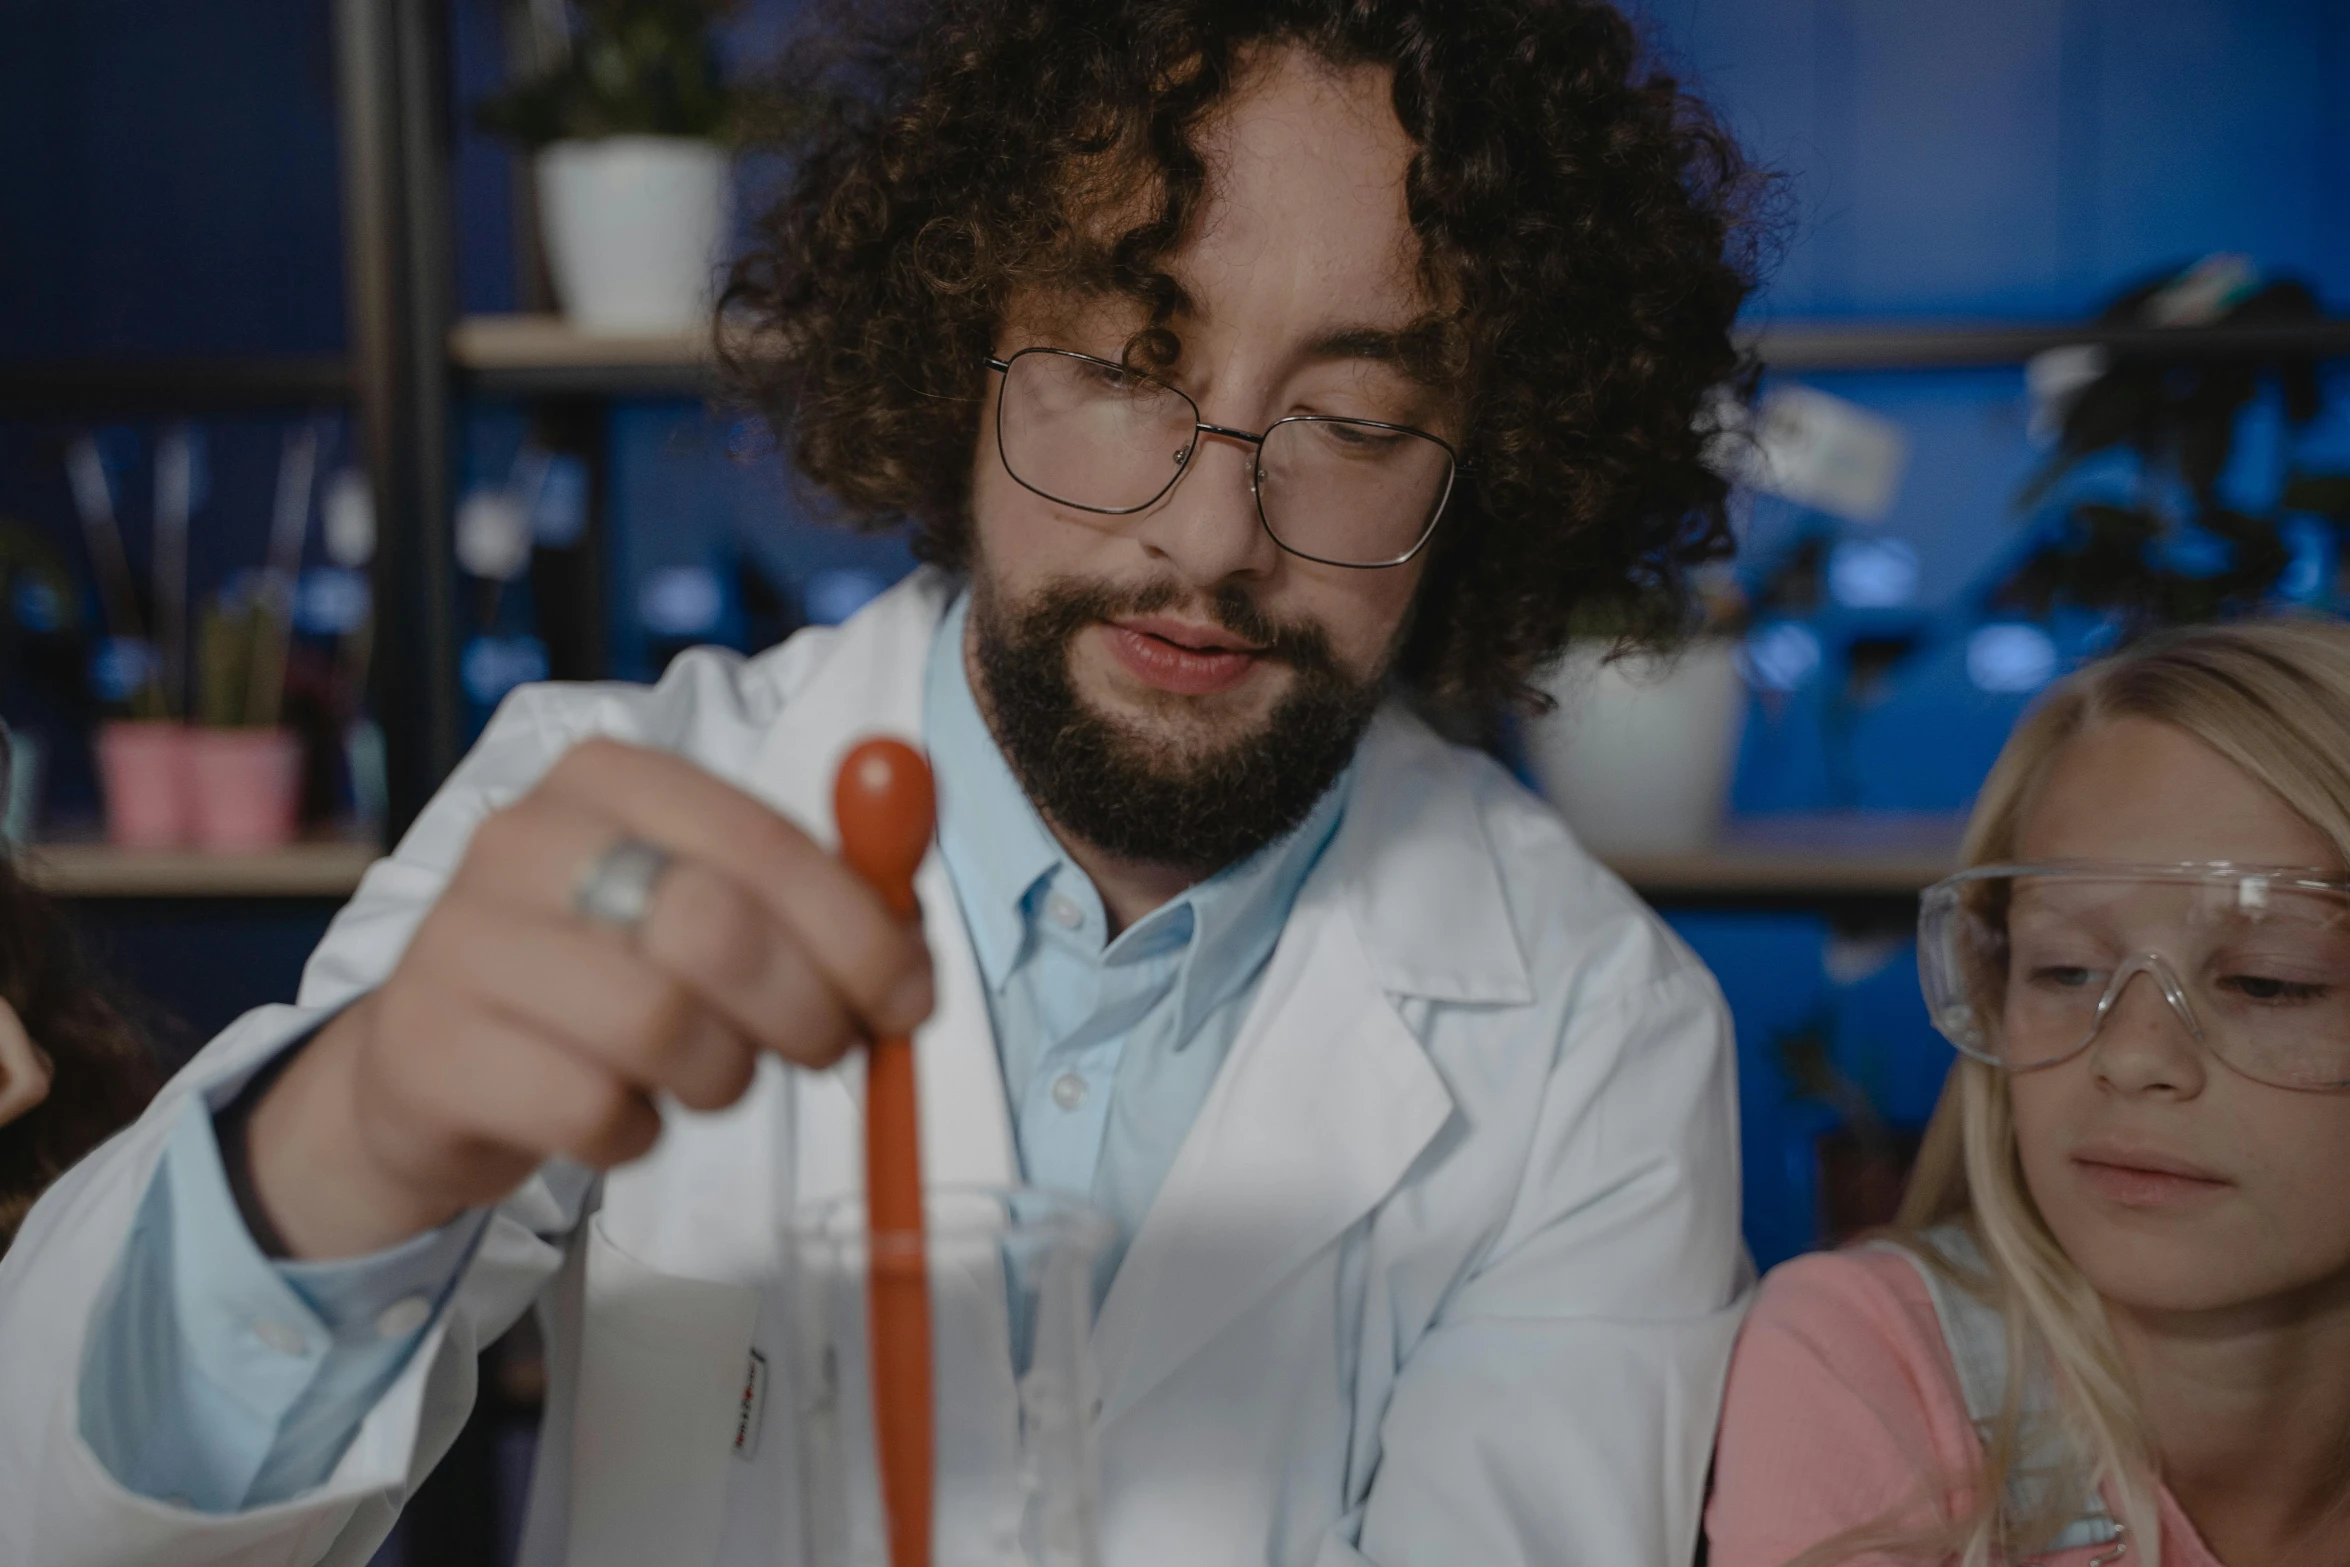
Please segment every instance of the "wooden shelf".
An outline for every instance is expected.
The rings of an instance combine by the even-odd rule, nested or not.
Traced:
[[[136,414],[195,414],[223,410],[301,410],[342,405],[352,397],[350,366],[338,357],[0,364],[0,418],[66,418]]]
[[[57,897],[73,898],[277,898],[341,900],[353,894],[364,872],[382,853],[372,841],[330,840],[308,842],[250,854],[215,854],[186,850],[127,850],[102,842],[34,842],[20,851],[19,868],[37,886]]]
[[[1735,821],[1717,846],[1694,852],[1607,855],[1609,865],[1644,896],[1657,903],[1819,907],[1864,906],[1894,911],[1955,869],[1963,818],[1954,815],[1869,812],[1755,817]]]
[[[472,391],[489,396],[699,396],[716,388],[716,369],[710,336],[705,330],[670,334],[602,335],[583,333],[559,315],[487,315],[462,318],[450,332],[449,357]]]
[[[1954,368],[2017,365],[2050,348],[2094,344],[2115,352],[2180,357],[2215,355],[2299,356],[2318,358],[2350,356],[2350,318],[2332,318],[2311,324],[2156,328],[2109,328],[2077,323],[1964,323],[1921,321],[1788,321],[1762,324],[1745,339],[1770,368],[1793,371]]]
[[[2096,344],[2114,351],[2181,356],[2254,354],[2322,358],[2350,356],[2350,317],[2303,325],[2113,329],[2078,323],[1980,323],[1920,321],[1782,321],[1751,328],[1744,339],[1771,368],[1791,371],[1964,368],[2021,364],[2039,352],[2059,346]],[[450,333],[449,358],[474,391],[491,395],[695,396],[708,394],[718,384],[709,335],[703,331],[625,336],[587,335],[557,315],[489,315],[463,318]]]

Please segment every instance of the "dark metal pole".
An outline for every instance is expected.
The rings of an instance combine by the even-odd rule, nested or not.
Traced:
[[[403,814],[395,794],[393,814],[404,826],[457,764],[460,740],[451,459],[452,430],[451,375],[447,346],[454,319],[455,269],[452,227],[450,119],[446,0],[399,0],[402,182],[407,221],[411,396],[416,425],[416,479],[421,506],[412,538],[428,717],[420,776],[413,781],[412,809]]]
[[[377,510],[375,708],[386,736],[391,833],[403,832],[457,760],[458,716],[449,507],[450,390],[446,351],[452,277],[438,3],[433,0],[334,0],[353,374]]]
[[[451,378],[447,355],[453,289],[443,35],[445,0],[334,0],[334,12],[353,377],[376,508],[374,701],[386,738],[390,833],[396,838],[413,820],[457,760],[458,716],[450,497]],[[494,1395],[478,1403],[459,1438],[403,1512],[408,1559],[451,1567],[493,1567],[498,1558],[496,1444],[500,1408]]]

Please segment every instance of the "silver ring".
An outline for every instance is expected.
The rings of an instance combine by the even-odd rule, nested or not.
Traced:
[[[656,888],[673,857],[666,849],[642,839],[622,836],[585,866],[573,887],[572,909],[583,918],[633,936],[648,914]]]

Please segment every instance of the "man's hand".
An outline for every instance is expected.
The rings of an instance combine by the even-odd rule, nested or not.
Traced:
[[[700,1111],[725,1107],[747,1091],[762,1049],[805,1067],[826,1067],[867,1034],[908,1032],[932,1007],[931,970],[917,930],[895,921],[861,879],[768,807],[679,758],[599,738],[569,751],[529,795],[481,823],[449,884],[389,979],[322,1029],[255,1108],[248,1124],[252,1186],[294,1256],[320,1260],[380,1250],[508,1194],[554,1153],[606,1168],[642,1155],[659,1135],[656,1091]],[[623,837],[657,844],[672,856],[633,935],[584,920],[572,907],[580,873]]]

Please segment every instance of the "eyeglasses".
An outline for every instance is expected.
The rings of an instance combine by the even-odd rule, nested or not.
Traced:
[[[2060,1064],[2088,1048],[2134,979],[2147,975],[2192,1038],[2236,1073],[2271,1086],[2312,1092],[2350,1088],[2350,886],[2306,871],[2213,863],[2155,867],[2090,864],[1980,867],[1943,880],[1923,894],[1919,931],[1921,980],[1933,1025],[1964,1055],[2014,1072]]]
[[[1376,420],[1315,414],[1285,416],[1260,435],[1204,422],[1193,399],[1165,382],[1111,361],[1060,349],[1032,347],[986,364],[1004,377],[997,418],[998,449],[1007,472],[1022,486],[1059,504],[1105,515],[1137,514],[1159,502],[1187,472],[1202,433],[1242,442],[1254,448],[1251,484],[1261,525],[1280,548],[1309,560],[1341,567],[1374,568],[1404,565],[1426,545],[1449,498],[1460,465],[1451,445],[1421,430]]]

